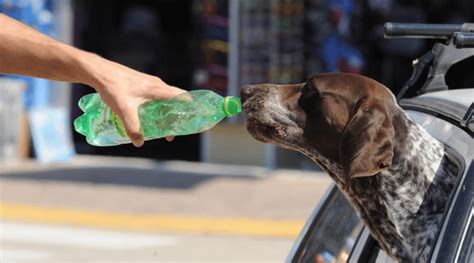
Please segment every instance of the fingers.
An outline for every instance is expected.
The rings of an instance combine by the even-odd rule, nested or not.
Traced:
[[[142,133],[138,115],[138,106],[129,105],[121,111],[117,112],[124,125],[125,131],[135,147],[139,147],[143,146],[144,142],[144,137]]]
[[[128,136],[132,142],[135,147],[142,147],[144,143],[144,137],[142,131],[141,133],[141,128],[139,120],[138,115],[137,107],[131,107],[127,110],[122,112],[122,114],[118,114],[121,119],[126,121],[123,121],[124,127]],[[167,136],[165,137],[166,141],[171,142],[173,141],[175,137],[173,136]]]

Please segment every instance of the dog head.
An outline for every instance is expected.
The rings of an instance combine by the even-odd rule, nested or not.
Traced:
[[[371,176],[390,166],[394,155],[395,132],[392,120],[393,113],[399,110],[393,95],[388,89],[381,84],[371,79],[359,75],[340,73],[313,75],[304,84],[282,85],[266,84],[246,86],[241,89],[241,95],[244,102],[243,106],[247,117],[246,126],[250,134],[257,140],[301,152],[344,182],[349,178]]]

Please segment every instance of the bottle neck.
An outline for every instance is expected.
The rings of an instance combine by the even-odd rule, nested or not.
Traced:
[[[241,101],[239,97],[231,96],[226,96],[225,98],[224,96],[222,103],[222,107],[223,111],[227,117],[235,116],[241,112]]]

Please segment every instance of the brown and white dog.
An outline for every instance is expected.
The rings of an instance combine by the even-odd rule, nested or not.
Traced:
[[[257,140],[301,152],[320,166],[328,173],[348,198],[368,227],[379,244],[390,256],[403,262],[427,262],[457,173],[455,165],[446,157],[443,145],[433,138],[421,127],[411,121],[398,105],[392,93],[383,85],[369,78],[354,74],[332,73],[311,76],[306,83],[290,85],[263,84],[242,87],[241,94],[247,119],[246,126],[248,131]]]

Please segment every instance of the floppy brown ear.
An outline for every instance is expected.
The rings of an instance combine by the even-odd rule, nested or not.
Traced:
[[[368,104],[367,100],[362,100],[358,102],[350,120],[346,126],[342,136],[339,148],[340,152],[340,158],[344,172],[347,178],[371,176],[375,175],[385,168],[391,166],[394,153],[394,128],[383,105],[372,103]]]

